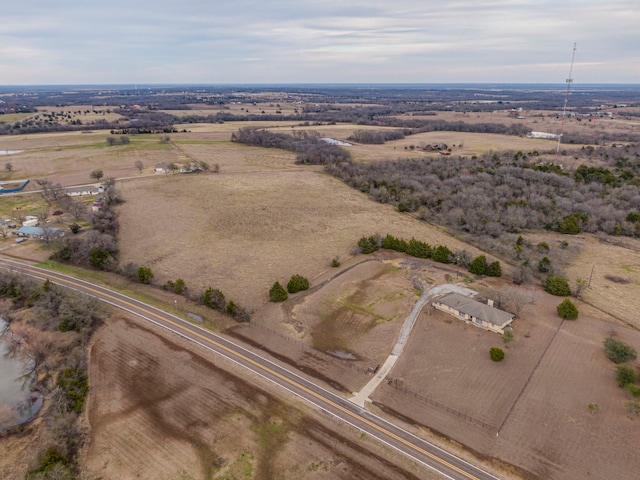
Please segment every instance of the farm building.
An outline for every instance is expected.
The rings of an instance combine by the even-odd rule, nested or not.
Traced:
[[[474,325],[500,334],[504,333],[504,329],[513,321],[514,314],[497,309],[490,305],[479,302],[469,297],[464,296],[457,293],[450,293],[433,301],[433,306],[438,309],[458,318],[463,320],[472,322]]]

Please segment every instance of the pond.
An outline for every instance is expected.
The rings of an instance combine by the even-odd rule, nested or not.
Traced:
[[[9,429],[32,419],[37,413],[42,405],[42,395],[32,389],[35,385],[35,376],[29,373],[29,364],[24,359],[12,358],[6,355],[7,351],[6,343],[0,338],[0,431]],[[7,324],[0,318],[0,332]]]

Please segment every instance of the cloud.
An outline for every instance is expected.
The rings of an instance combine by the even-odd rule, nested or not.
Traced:
[[[585,0],[541,1],[506,0],[437,2],[433,0],[360,0],[348,1],[237,0],[129,1],[96,2],[31,0],[28,7],[16,2],[3,6],[3,21],[0,27],[0,57],[0,84],[15,84],[17,79],[26,83],[161,83],[178,82],[203,83],[328,82],[438,82],[442,81],[465,82],[487,81],[498,82],[563,82],[574,42],[578,42],[581,82],[637,82],[640,66],[636,21],[639,13],[636,0]]]

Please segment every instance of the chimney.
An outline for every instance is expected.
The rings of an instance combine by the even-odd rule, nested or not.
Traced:
[[[490,299],[489,300],[488,298],[487,303],[489,307],[494,307],[494,300]]]

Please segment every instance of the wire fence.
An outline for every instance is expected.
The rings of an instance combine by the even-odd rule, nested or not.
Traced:
[[[458,417],[480,427],[495,432],[499,431],[497,427],[477,419],[467,414],[461,412],[442,403],[406,388],[406,387],[398,384],[397,379],[392,379],[387,377],[382,385],[387,388],[392,388],[396,391],[404,394],[418,400],[419,401],[430,405],[450,414]]]

